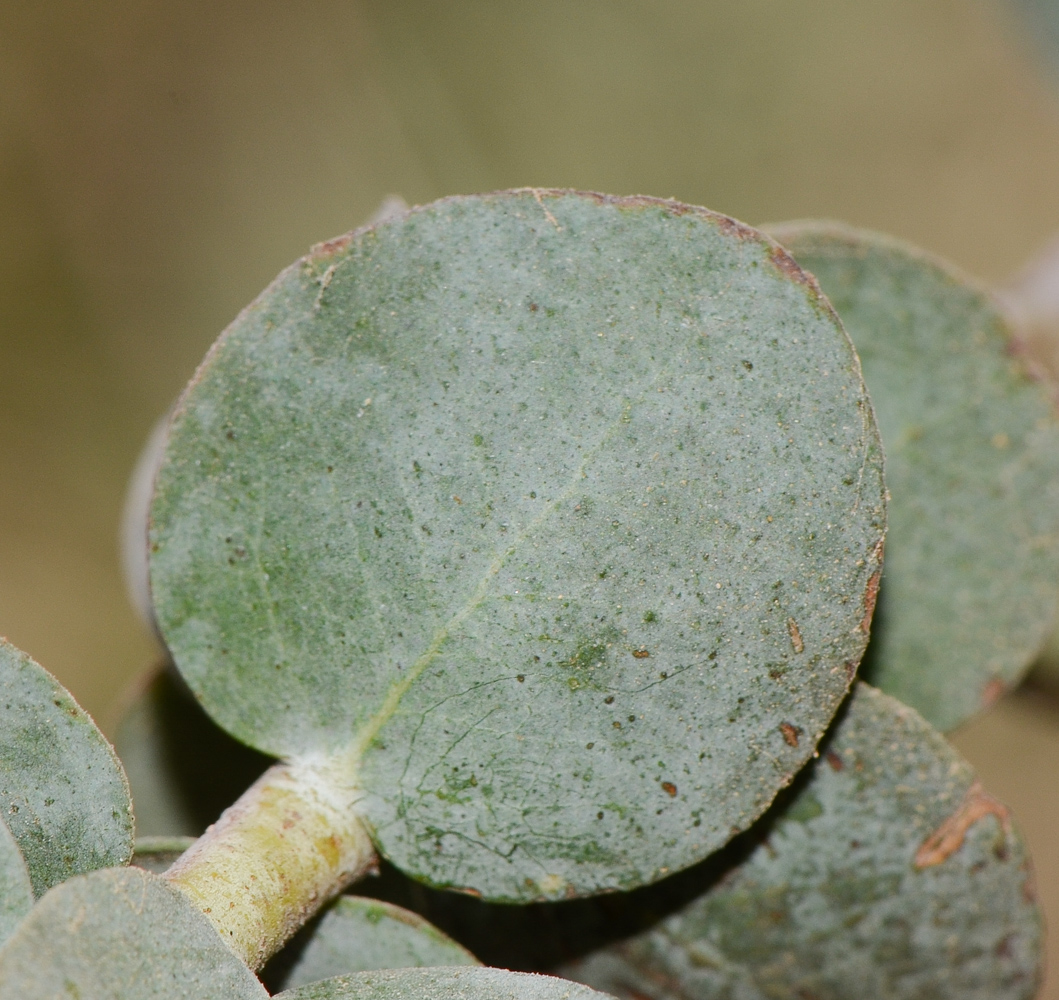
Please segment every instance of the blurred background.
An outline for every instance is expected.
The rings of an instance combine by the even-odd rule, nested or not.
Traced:
[[[1059,4],[1043,0],[804,0],[792,5],[769,0],[523,0],[518,5],[485,0],[321,0],[316,4],[50,0],[47,4],[0,4],[0,631],[55,673],[111,733],[128,686],[158,655],[126,600],[115,546],[123,493],[138,451],[215,336],[276,273],[315,243],[363,223],[390,193],[416,204],[452,193],[534,185],[674,196],[756,223],[819,215],[887,231],[943,254],[990,284],[1005,285],[1059,233]],[[1013,806],[1030,840],[1059,965],[1059,703],[1046,670],[955,737],[993,792]],[[1043,994],[1059,999],[1059,968]]]

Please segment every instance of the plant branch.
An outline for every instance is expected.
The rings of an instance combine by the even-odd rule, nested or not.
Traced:
[[[251,969],[257,969],[330,898],[377,866],[377,857],[367,831],[355,810],[359,794],[350,778],[349,769],[329,760],[300,761],[276,764],[245,792],[166,873],[167,880],[191,899],[212,922],[224,940]]]

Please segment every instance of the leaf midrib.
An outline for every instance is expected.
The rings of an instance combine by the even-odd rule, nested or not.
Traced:
[[[357,733],[348,750],[351,765],[359,764],[383,727],[396,712],[404,696],[434,660],[453,630],[465,621],[487,597],[490,585],[511,555],[516,552],[520,545],[573,495],[579,482],[585,477],[585,468],[623,424],[623,418],[632,407],[642,403],[648,391],[669,371],[661,367],[635,397],[635,403],[624,403],[619,414],[600,436],[597,442],[586,451],[564,490],[519,531],[511,545],[496,555],[482,576],[470,598],[437,630],[428,646],[413,663],[406,674],[391,686],[379,709],[371,715]]]

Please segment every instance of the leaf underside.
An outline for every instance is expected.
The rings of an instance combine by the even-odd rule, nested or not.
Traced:
[[[263,975],[271,990],[292,989],[325,979],[364,971],[439,966],[475,966],[480,964],[471,953],[417,914],[387,902],[356,896],[344,896],[334,901],[319,918],[300,932],[277,957]],[[277,964],[287,967],[278,975],[273,967]]]
[[[0,640],[0,813],[24,856],[36,897],[72,876],[100,868],[128,863],[132,851],[132,813],[127,782],[114,752],[88,715],[49,673],[5,640]]]
[[[283,1000],[420,1000],[425,997],[435,1000],[601,1000],[601,994],[579,984],[547,976],[487,968],[464,968],[409,969],[366,972],[313,984],[276,995]]]
[[[878,570],[885,515],[879,443],[855,355],[825,299],[777,245],[728,218],[668,201],[526,191],[447,200],[322,246],[281,275],[215,345],[176,409],[152,511],[152,589],[162,630],[179,668],[206,708],[232,734],[270,754],[347,754],[366,792],[362,807],[383,853],[418,879],[509,900],[549,898],[643,884],[704,857],[754,820],[805,761],[845,692],[862,651]]]
[[[207,919],[191,902],[162,879],[136,868],[106,870],[81,876],[51,890],[35,907],[0,952],[0,996],[7,1000],[52,1000],[56,997],[74,997],[80,1000],[197,1000],[264,1000],[268,995],[256,978],[223,942]]]
[[[731,997],[754,1000],[783,996],[846,1000],[850,997],[931,998],[938,1000],[1027,1000],[1034,996],[1041,970],[1042,929],[1025,848],[1005,809],[982,791],[968,765],[917,713],[865,684],[858,684],[848,707],[818,761],[747,857],[695,901],[647,932],[560,969],[561,973],[627,1000],[711,1000]]]
[[[885,446],[887,483],[892,495],[880,604],[862,677],[910,705],[943,731],[953,729],[1021,678],[1048,635],[1059,599],[1059,427],[1051,401],[1013,354],[1010,333],[987,295],[941,262],[888,238],[827,223],[808,222],[769,227],[771,231],[818,280],[837,310],[859,352]]]

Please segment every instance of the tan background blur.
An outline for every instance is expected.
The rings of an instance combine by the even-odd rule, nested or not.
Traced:
[[[125,600],[114,544],[125,481],[148,429],[174,398],[213,338],[278,271],[314,243],[362,223],[389,192],[419,203],[447,194],[526,185],[565,186],[679,197],[757,223],[815,214],[883,229],[938,251],[989,282],[1003,281],[1059,229],[1059,78],[1004,0],[701,0],[521,0],[358,0],[310,4],[53,0],[50,4],[0,4],[0,630],[58,675],[111,732],[121,693],[155,653]],[[1009,700],[957,737],[992,789],[1016,808],[1031,841],[1052,926],[1059,930],[1059,707],[1032,689]],[[1059,974],[1046,994],[1059,999]]]

